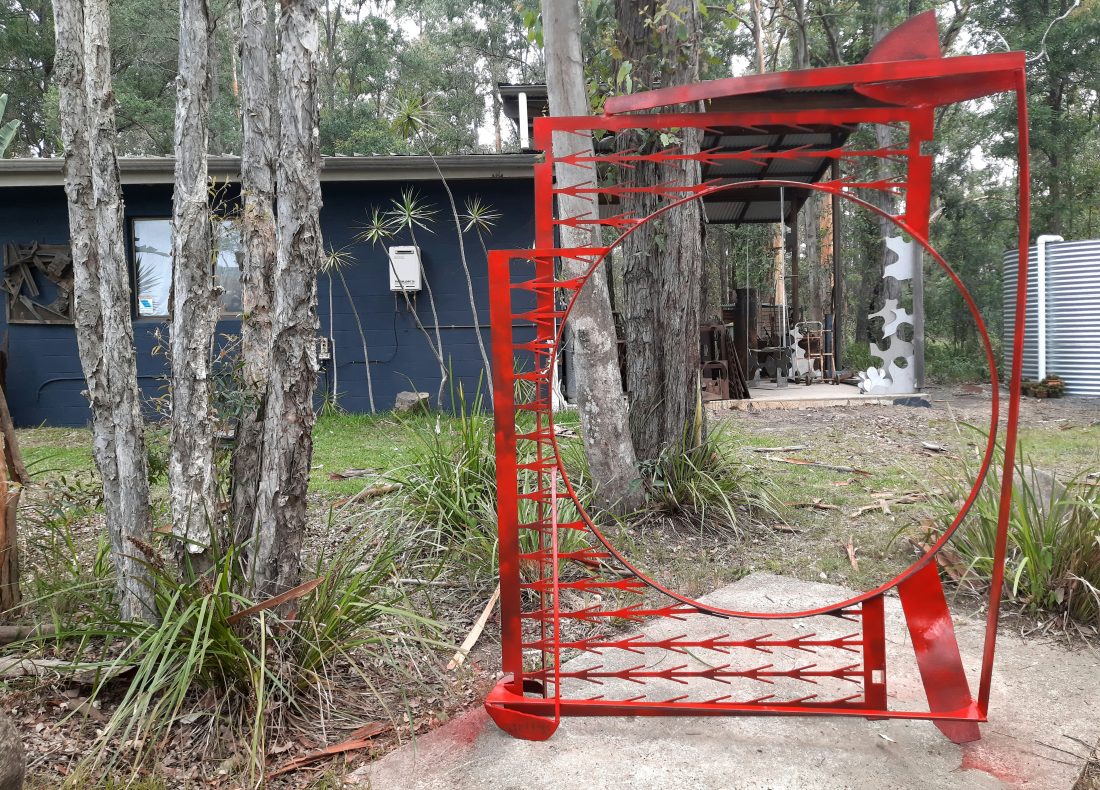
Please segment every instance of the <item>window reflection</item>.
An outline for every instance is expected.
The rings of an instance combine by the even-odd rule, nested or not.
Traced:
[[[140,317],[167,317],[172,276],[172,231],[170,219],[166,218],[134,219],[133,228],[135,256],[135,292],[137,312]],[[222,290],[219,300],[221,314],[240,314],[241,308],[240,258],[242,253],[239,228],[236,222],[225,220],[217,228],[214,241],[217,251],[215,270],[217,283]]]

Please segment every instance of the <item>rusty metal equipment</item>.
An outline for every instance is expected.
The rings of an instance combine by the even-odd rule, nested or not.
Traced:
[[[978,723],[987,720],[1001,594],[1018,413],[1026,294],[1029,190],[1024,55],[1017,53],[941,58],[934,17],[921,14],[884,39],[861,65],[720,80],[611,98],[602,117],[537,118],[533,146],[547,155],[536,168],[536,249],[492,251],[489,257],[497,457],[501,622],[504,677],[484,702],[496,723],[514,737],[548,739],[564,716],[790,714],[931,720],[956,743],[979,739]],[[686,201],[766,194],[768,190],[815,190],[859,205],[890,221],[955,283],[979,328],[994,383],[988,439],[977,481],[984,481],[991,466],[1002,410],[994,355],[979,311],[960,279],[927,241],[934,113],[938,106],[1002,92],[1015,93],[1018,115],[1020,245],[1013,357],[1004,434],[1005,453],[984,650],[975,694],[968,683],[935,559],[976,499],[981,482],[975,484],[950,527],[912,565],[882,585],[843,601],[798,611],[739,611],[685,596],[639,570],[580,505],[561,461],[552,408],[553,372],[571,305],[611,247],[554,248],[556,228],[608,226],[625,236],[644,222]],[[583,154],[552,152],[551,134],[689,129],[749,143],[684,153],[680,148]],[[887,593],[898,595],[911,639],[911,659],[925,691],[920,707],[901,709],[888,696],[884,607]],[[639,160],[669,162],[689,158],[705,163],[747,161],[767,164],[754,179],[718,178],[699,184],[630,186],[630,167]],[[905,176],[871,182],[832,176],[816,183],[784,180],[776,163],[803,160],[844,164],[869,156],[903,163]],[[842,145],[781,144],[810,130],[849,131],[861,123],[890,124],[907,133],[906,143],[874,150]],[[591,182],[568,190],[593,200],[590,214],[556,216],[554,166],[562,164],[591,172]],[[646,189],[664,200],[650,217],[600,212],[600,201],[629,189]],[[895,217],[866,199],[877,190],[904,196],[904,209]],[[714,626],[706,637],[677,636],[677,622],[700,619]],[[586,263],[588,274],[567,280],[556,275],[561,258]],[[774,635],[777,620],[804,620],[806,629],[791,637]],[[514,337],[514,327],[532,327],[534,336]],[[701,106],[701,112],[669,111],[668,106]],[[610,171],[618,177],[607,187],[599,179]],[[762,134],[773,144],[750,144]]]

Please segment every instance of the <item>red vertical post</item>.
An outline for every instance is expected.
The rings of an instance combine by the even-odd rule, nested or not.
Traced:
[[[983,715],[987,712],[990,692],[1000,606],[1004,581],[1004,565],[1007,548],[1008,523],[1012,507],[1012,492],[1020,402],[1027,302],[1028,260],[1030,236],[1030,189],[1029,138],[1025,71],[1021,67],[1016,74],[1016,93],[1018,121],[1019,195],[1019,242],[1012,361],[1009,385],[1009,401],[1004,446],[1004,462],[1001,485],[998,520],[985,642],[978,693],[978,705]]]
[[[498,534],[502,653],[503,671],[512,674],[512,692],[523,694],[522,670],[520,569],[519,565],[517,472],[510,264],[512,256],[509,251],[489,251],[488,259],[495,431]]]
[[[863,651],[865,703],[868,708],[876,710],[885,710],[887,705],[885,624],[884,623],[884,598],[880,595],[869,599],[862,604]]]

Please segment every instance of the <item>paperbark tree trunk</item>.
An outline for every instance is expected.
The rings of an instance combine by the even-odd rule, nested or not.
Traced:
[[[262,471],[256,510],[251,569],[257,595],[276,595],[296,585],[300,574],[300,555],[307,514],[307,489],[312,456],[313,393],[318,371],[314,338],[318,323],[316,308],[316,284],[324,254],[319,219],[321,204],[317,82],[318,60],[318,0],[283,0],[279,21],[279,153],[276,166],[279,207],[277,222],[278,246],[274,273],[272,354],[264,426]]]
[[[175,183],[173,201],[173,266],[170,335],[172,412],[169,466],[170,501],[173,532],[180,540],[177,550],[181,563],[192,563],[201,570],[211,562],[212,529],[220,517],[218,509],[214,450],[216,416],[211,406],[211,353],[218,307],[218,290],[215,282],[207,162],[209,106],[213,81],[214,20],[207,0],[180,0],[179,57],[175,122]]]
[[[575,302],[569,320],[574,342],[573,360],[577,375],[577,397],[586,453],[600,506],[627,511],[638,508],[644,496],[629,430],[627,405],[619,369],[617,341],[608,288],[608,263],[595,270]],[[588,115],[579,33],[580,25],[578,5],[572,0],[544,0],[542,5],[548,98],[552,116]],[[561,242],[564,247],[600,246],[598,225],[590,229],[562,227]],[[592,138],[571,135],[556,135],[553,144],[557,154],[581,153],[585,157],[593,154]],[[595,214],[594,204],[576,196],[558,195],[560,216],[589,216]],[[559,163],[555,174],[559,188],[571,186],[592,179],[591,170]],[[568,278],[581,275],[588,266],[576,261],[564,260],[562,275]]]
[[[275,45],[275,25],[269,0],[241,0],[241,74],[243,131],[241,165],[242,212],[241,219],[243,258],[240,271],[242,300],[241,352],[244,384],[248,396],[237,426],[236,444],[232,460],[232,520],[238,545],[251,537],[260,475],[263,441],[263,425],[271,349],[271,304],[276,253],[275,200],[275,164],[276,134],[274,118],[274,87],[273,64]]]
[[[93,456],[103,484],[105,516],[116,573],[117,596],[122,618],[155,620],[156,614],[145,568],[135,555],[151,534],[147,464],[131,319],[131,295],[123,239],[123,205],[114,146],[116,136],[111,75],[108,8],[105,0],[53,0],[62,137],[65,151],[64,171],[73,257],[76,335],[92,413]]]
[[[823,262],[822,247],[819,242],[819,231],[822,220],[823,195],[810,190],[798,214],[798,229],[797,238],[804,249],[801,259],[802,277],[792,282],[792,288],[797,289],[800,304],[809,306],[807,321],[824,321],[825,303],[825,287],[824,282],[827,271]],[[810,68],[809,49],[809,20],[806,0],[793,0],[789,3],[788,32],[792,71]],[[800,320],[801,316],[792,316],[791,323]]]
[[[640,227],[623,242],[625,327],[631,435],[639,459],[655,460],[664,449],[680,447],[698,400],[699,343],[698,334],[702,265],[702,218],[700,201],[689,201]],[[631,0],[615,0],[619,47],[639,89],[646,89],[658,82],[662,87],[696,82],[699,74],[696,9],[693,0],[649,0],[640,4]],[[699,184],[701,172],[697,161],[684,160],[670,164],[640,163],[627,176],[636,187],[664,183]],[[655,195],[633,192],[622,199],[621,211],[644,218],[663,204]],[[633,132],[618,135],[619,150],[635,149],[643,153],[662,147],[657,135]],[[697,129],[678,129],[682,153],[698,153],[700,141]],[[681,22],[651,26],[659,10],[666,11],[668,19]]]

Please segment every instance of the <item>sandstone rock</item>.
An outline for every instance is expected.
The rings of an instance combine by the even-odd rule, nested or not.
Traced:
[[[400,413],[409,413],[421,411],[426,413],[430,408],[430,395],[426,392],[418,392],[402,391],[396,395],[394,407],[394,411]]]

